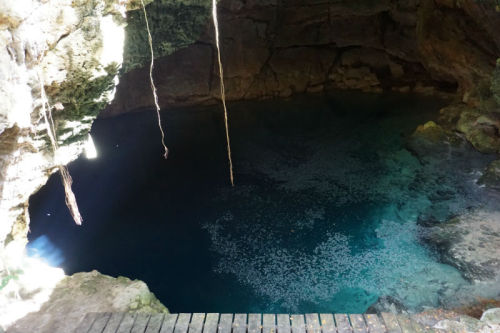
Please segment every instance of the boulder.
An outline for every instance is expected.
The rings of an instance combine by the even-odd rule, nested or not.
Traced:
[[[500,152],[500,137],[499,133],[500,123],[500,115],[493,113],[488,113],[482,112],[478,109],[474,108],[470,108],[462,112],[456,126],[459,131],[465,134],[468,141],[479,151],[485,153],[493,153]]]

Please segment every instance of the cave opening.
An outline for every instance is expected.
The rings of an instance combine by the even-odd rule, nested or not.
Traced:
[[[347,313],[407,313],[425,327],[500,327],[500,319],[493,317],[493,323],[460,316],[466,314],[480,318],[484,310],[500,305],[500,156],[500,9],[496,0],[468,1],[431,0],[373,1],[323,0],[107,0],[59,2],[33,1],[34,11],[27,11],[8,0],[0,6],[0,64],[0,212],[0,326],[14,331],[69,332],[88,312],[108,312]],[[73,188],[84,219],[82,227],[74,225],[65,206],[63,187],[55,169],[67,167],[73,177]],[[44,108],[56,138],[51,153]],[[86,145],[90,159],[79,156]],[[210,6],[217,7],[218,26]]]

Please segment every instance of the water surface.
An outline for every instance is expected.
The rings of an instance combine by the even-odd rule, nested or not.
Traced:
[[[491,158],[472,152],[460,157],[444,156],[439,160],[423,163],[405,148],[409,136],[418,125],[436,117],[442,101],[408,95],[375,95],[356,93],[341,93],[326,97],[299,97],[283,101],[242,102],[230,105],[230,123],[236,187],[229,186],[223,121],[220,107],[169,110],[163,114],[170,156],[164,161],[153,111],[95,121],[92,133],[99,155],[95,160],[79,159],[70,165],[75,191],[84,219],[82,228],[74,225],[64,203],[63,189],[56,175],[30,201],[32,248],[37,248],[63,267],[68,274],[96,269],[106,274],[144,280],[161,301],[173,312],[363,312],[381,296],[390,296],[411,310],[450,303],[460,289],[470,287],[457,270],[438,261],[436,255],[420,243],[418,217],[431,216],[443,220],[481,202],[481,190],[473,181]]]

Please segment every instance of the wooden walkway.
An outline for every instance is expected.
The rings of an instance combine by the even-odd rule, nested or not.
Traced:
[[[406,315],[396,315],[389,313],[384,313],[380,315],[370,314],[307,314],[303,315],[273,314],[235,314],[199,313],[189,314],[185,313],[177,314],[110,313],[89,313],[84,318],[75,331],[75,333],[222,333],[409,333],[444,332],[427,327],[421,326]]]

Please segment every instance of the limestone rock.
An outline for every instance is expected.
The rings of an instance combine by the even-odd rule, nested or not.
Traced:
[[[22,251],[26,238],[29,222],[27,203],[29,196],[44,184],[57,165],[66,164],[75,159],[81,151],[92,121],[111,98],[117,79],[117,69],[121,63],[122,56],[120,38],[123,34],[124,22],[121,16],[125,8],[116,0],[76,1],[68,0],[46,1],[25,0],[21,1],[1,1],[0,6],[0,113],[0,257],[19,258],[17,254],[11,253]],[[46,126],[42,116],[41,85],[46,91],[50,104],[59,106],[51,110],[58,135],[60,148],[54,156],[48,143]],[[4,260],[0,264],[0,272],[4,272]]]
[[[462,112],[457,123],[457,129],[465,134],[468,141],[479,151],[485,153],[494,153],[500,151],[500,137],[498,133],[500,126],[500,116],[494,113],[484,113],[477,109],[471,108]]]
[[[297,93],[335,89],[355,89],[372,92],[389,91],[412,92],[442,96],[456,93],[458,89],[459,98],[469,105],[478,106],[480,99],[479,82],[489,82],[500,50],[496,26],[498,19],[494,8],[488,1],[460,4],[453,2],[425,0],[353,2],[345,0],[331,1],[288,1],[264,0],[242,1],[222,0],[218,3],[222,53],[228,100],[282,97]],[[217,69],[214,49],[213,26],[209,19],[209,1],[178,1],[162,0],[149,5],[156,53],[159,62],[165,65],[156,69],[156,78],[169,77],[169,84],[158,91],[164,106],[216,103],[219,99]],[[130,14],[126,52],[127,68],[140,66],[148,57],[143,51],[146,40],[140,13]],[[138,96],[150,94],[148,85],[126,83],[118,87],[118,98],[102,116],[111,115],[152,106],[151,100],[121,101],[133,95]],[[141,68],[142,74],[126,73],[122,82],[130,82],[147,74],[147,68]],[[200,45],[210,47],[212,52],[205,61],[198,52]],[[197,57],[202,66],[191,66],[184,58],[193,59]],[[189,71],[190,84],[181,84],[186,78],[183,71]],[[208,93],[197,88],[210,85]],[[174,72],[165,72],[169,67],[179,69]],[[330,52],[334,57],[323,57]],[[279,69],[287,67],[287,73]]]
[[[500,325],[500,308],[492,308],[494,309],[489,309],[485,311],[482,315],[480,320],[490,325]]]
[[[500,212],[483,209],[479,209],[474,211],[466,213],[447,222],[435,226],[429,229],[424,238],[428,243],[437,248],[442,260],[460,270],[465,277],[471,280],[495,280],[500,278]]]
[[[63,333],[72,332],[88,312],[130,312],[163,313],[168,311],[149,290],[144,282],[121,277],[115,278],[101,274],[96,271],[86,273],[77,273],[64,279],[56,285],[49,299],[38,312],[27,315],[9,328],[9,332],[16,333],[16,332]]]
[[[418,126],[409,139],[406,145],[409,150],[418,156],[419,159],[424,162],[428,160],[439,160],[443,155],[446,156],[451,157],[457,154],[461,155],[467,153],[468,149],[470,146],[465,140],[452,131],[444,128],[433,121],[430,121],[422,125]]]

